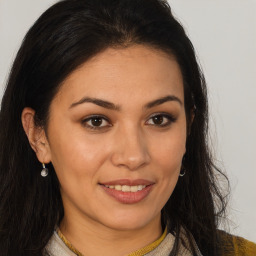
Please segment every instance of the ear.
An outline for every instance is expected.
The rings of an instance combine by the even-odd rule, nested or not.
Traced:
[[[31,108],[27,107],[23,109],[21,117],[23,128],[28,138],[29,144],[30,142],[31,147],[35,152],[39,161],[42,163],[49,163],[51,160],[51,154],[49,145],[45,132],[44,128],[36,125],[35,122],[35,111]]]

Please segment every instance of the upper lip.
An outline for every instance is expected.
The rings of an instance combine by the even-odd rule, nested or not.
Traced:
[[[110,181],[104,182],[99,184],[104,185],[126,185],[131,186],[144,185],[148,186],[149,185],[154,184],[154,182],[148,180],[142,179],[131,180],[129,179],[121,179],[117,180]]]

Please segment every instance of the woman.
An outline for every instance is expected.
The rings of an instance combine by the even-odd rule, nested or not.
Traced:
[[[217,230],[219,219],[225,215],[226,200],[216,182],[216,174],[226,177],[214,166],[207,143],[207,98],[204,78],[197,63],[192,45],[181,26],[174,18],[167,3],[159,0],[64,0],[56,4],[45,12],[28,32],[18,53],[12,69],[2,103],[0,118],[1,127],[0,142],[0,248],[2,255],[151,255],[255,255],[255,245],[245,240],[233,237]]]

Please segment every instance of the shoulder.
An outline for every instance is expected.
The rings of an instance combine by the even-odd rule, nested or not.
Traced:
[[[223,256],[255,256],[256,254],[256,244],[245,239],[241,237],[235,236],[227,233],[223,231],[219,231],[218,233],[220,246],[222,248],[223,252]]]
[[[51,238],[48,242],[44,250],[44,252],[43,256],[76,256],[65,244],[60,238],[55,230]]]

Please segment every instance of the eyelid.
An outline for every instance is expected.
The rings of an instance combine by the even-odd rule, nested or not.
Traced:
[[[155,124],[147,124],[150,125],[160,127],[165,127],[170,125],[176,121],[177,119],[173,114],[162,112],[158,112],[160,113],[155,113],[150,116],[147,120],[146,123],[151,119],[157,116],[162,116],[163,118],[167,118],[168,120],[168,122],[162,125],[160,123],[159,125]]]
[[[93,114],[88,116],[87,116],[83,118],[83,121],[92,119],[93,118],[101,118],[106,120],[109,121],[109,118],[102,114]]]
[[[106,116],[98,114],[95,114],[88,116],[81,121],[82,125],[86,127],[87,128],[94,130],[98,130],[110,127],[111,126],[112,126],[110,122],[109,118],[106,117]],[[86,122],[88,122],[93,119],[95,118],[95,119],[97,118],[102,119],[107,122],[108,122],[108,125],[100,126],[96,126],[90,125]]]
[[[105,115],[99,114],[95,114],[88,116],[81,121],[82,125],[89,129],[94,130],[101,130],[106,129],[112,126],[111,121]],[[146,119],[146,124],[152,126],[159,127],[159,128],[163,127],[167,127],[169,126],[177,120],[177,119],[173,114],[162,112],[158,112],[160,113],[155,113],[149,116],[147,120]],[[107,122],[109,124],[102,126],[95,126],[88,124],[88,122],[95,118],[96,119],[98,118],[103,120]],[[168,121],[163,124],[150,124],[149,121],[150,120],[155,117],[158,117],[156,116],[160,116],[167,119],[167,120]]]

